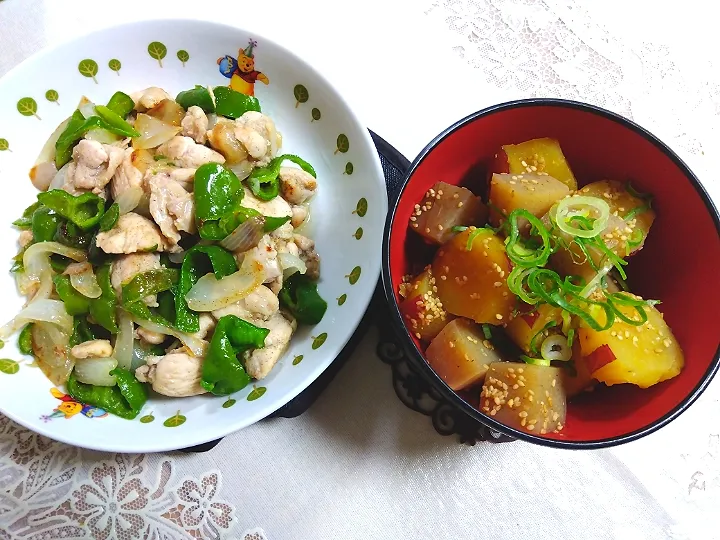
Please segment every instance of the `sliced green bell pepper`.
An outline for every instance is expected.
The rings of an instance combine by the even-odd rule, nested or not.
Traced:
[[[302,274],[296,273],[288,278],[284,283],[282,288],[278,296],[281,303],[296,318],[299,323],[310,325],[318,324],[322,319],[327,309],[327,302],[319,295],[316,283],[308,277]]]
[[[90,299],[86,297],[73,288],[68,275],[59,274],[54,276],[53,280],[57,294],[63,302],[66,310],[69,315],[74,316],[88,313],[90,309]]]
[[[193,106],[198,106],[202,108],[205,113],[210,113],[215,112],[215,106],[207,88],[202,86],[196,85],[194,89],[183,91],[178,94],[175,101],[186,110]]]
[[[245,113],[249,111],[261,112],[260,104],[257,98],[240,93],[226,86],[222,86],[213,88],[213,92],[215,99],[215,112],[220,116],[235,119],[239,118]]]
[[[21,353],[25,355],[33,355],[32,338],[32,330],[33,324],[29,322],[22,330],[19,335],[18,340],[18,348]]]
[[[97,225],[100,221],[104,213],[105,200],[92,193],[85,193],[75,196],[61,189],[56,189],[38,194],[38,199],[43,205],[52,210],[64,218],[68,219],[83,230],[87,230]]]
[[[178,280],[179,274],[178,270],[173,268],[165,268],[143,272],[137,275],[128,283],[122,286],[122,302],[124,306],[136,302],[140,302],[147,296],[157,294],[163,291],[170,290]]]
[[[102,293],[100,297],[90,300],[89,311],[95,322],[113,334],[117,334],[118,331],[116,313],[117,301],[115,293],[111,283],[110,274],[111,267],[110,263],[105,263],[96,270],[96,278],[101,289]]]
[[[70,118],[68,124],[65,129],[60,135],[55,145],[56,152],[55,159],[55,163],[58,170],[64,165],[71,160],[72,150],[79,140],[83,137],[86,132],[80,132],[85,122],[85,116],[77,109]]]
[[[99,222],[99,229],[102,233],[110,230],[114,227],[118,220],[120,214],[119,210],[119,206],[117,203],[113,203],[104,214]]]
[[[120,368],[115,368],[109,373],[115,376],[118,385],[112,387],[91,385],[79,382],[72,372],[67,382],[67,390],[69,395],[79,402],[101,408],[117,416],[130,420],[134,419],[147,401],[147,392],[145,386],[137,380],[130,371]]]
[[[237,357],[250,349],[264,348],[265,339],[269,333],[268,329],[258,327],[233,315],[227,315],[220,318],[213,334],[208,351],[202,366],[202,377],[201,384],[204,389],[216,395],[226,395],[231,394],[247,386],[251,379]]]
[[[187,251],[183,259],[180,274],[180,278],[175,296],[175,325],[180,331],[191,333],[199,331],[199,316],[188,307],[185,297],[192,287],[197,283],[198,279],[212,270],[218,280],[234,273],[238,270],[236,260],[232,254],[219,246],[209,245],[202,246],[198,245]]]
[[[93,332],[85,317],[81,317],[75,316],[73,322],[73,332],[70,338],[69,342],[70,348],[78,344],[95,339],[97,339]]]
[[[60,215],[49,208],[45,207],[41,207],[34,212],[32,218],[33,242],[40,242],[53,241],[60,225],[63,221]]]
[[[22,217],[14,221],[13,225],[21,229],[30,229],[32,225],[32,217],[35,211],[39,209],[43,205],[38,201],[37,201],[31,205],[24,210]]]
[[[133,110],[135,106],[133,99],[128,95],[119,91],[112,96],[107,105],[107,108],[123,118],[127,117]]]
[[[109,125],[108,131],[127,137],[140,137],[140,133],[135,130],[123,117],[106,106],[100,105],[96,105],[95,109],[99,117]]]
[[[316,178],[316,172],[310,164],[298,156],[289,154],[284,154],[271,160],[267,166],[254,169],[246,180],[253,195],[262,200],[267,201],[274,199],[279,193],[280,183],[279,178],[279,174],[282,163],[287,160],[297,164],[303,170]]]
[[[92,233],[83,233],[76,224],[70,221],[61,220],[61,222],[57,228],[54,238],[55,241],[71,247],[82,249],[86,249],[88,248],[93,237]]]

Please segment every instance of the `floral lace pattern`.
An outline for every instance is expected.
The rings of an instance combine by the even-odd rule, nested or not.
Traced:
[[[249,531],[240,536],[227,536],[237,522],[234,506],[222,499],[221,474],[217,471],[208,471],[195,478],[177,478],[173,459],[166,459],[154,470],[148,467],[146,455],[115,455],[93,462],[86,474],[83,451],[29,432],[5,417],[0,416],[0,540],[19,538],[46,540],[61,538],[92,538],[98,540],[119,540],[142,539],[153,540],[241,538],[248,540],[266,540],[262,530]]]

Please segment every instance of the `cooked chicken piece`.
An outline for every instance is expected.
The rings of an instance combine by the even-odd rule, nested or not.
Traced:
[[[194,197],[184,189],[179,183],[169,179],[169,175],[154,175],[148,179],[150,195],[149,209],[154,221],[158,224],[163,235],[168,239],[170,244],[177,245],[181,238],[179,231],[183,231],[191,233],[195,233],[194,212]]]
[[[163,251],[167,249],[166,241],[153,221],[133,212],[129,213],[120,216],[115,226],[110,231],[98,233],[96,237],[96,245],[106,253],[118,254],[123,253],[127,254],[139,252],[156,251]]]
[[[180,184],[182,188],[189,192],[194,192],[194,177],[196,168],[175,168],[168,171],[169,179]]]
[[[258,211],[265,216],[274,217],[279,217],[292,216],[292,210],[290,205],[281,197],[276,197],[269,201],[263,201],[254,196],[250,189],[245,186],[244,189],[245,194],[242,200],[241,205],[247,208],[251,208]]]
[[[164,334],[150,330],[141,327],[137,327],[136,332],[137,336],[144,341],[149,344],[156,345],[162,344],[168,336]]]
[[[293,241],[294,229],[291,222],[287,222],[270,233],[273,238],[276,239],[288,241]]]
[[[296,205],[304,203],[314,195],[317,188],[317,182],[314,177],[300,168],[288,167],[281,167],[279,175],[282,197],[289,202]]]
[[[210,333],[215,329],[216,322],[212,315],[208,313],[199,313],[199,322],[200,330],[192,334],[195,337],[199,339],[206,339],[209,333]]]
[[[208,119],[202,108],[195,106],[191,106],[187,111],[181,123],[182,129],[182,135],[190,137],[194,139],[196,143],[203,144],[207,141]]]
[[[265,347],[261,349],[255,349],[246,360],[246,369],[249,375],[255,379],[260,380],[267,376],[287,348],[297,325],[295,320],[290,321],[284,317],[282,313],[277,312],[268,321],[259,321],[255,323],[258,326],[269,329],[270,332],[265,339]]]
[[[130,97],[132,98],[135,104],[135,110],[139,112],[143,112],[156,106],[165,99],[172,99],[170,95],[162,89],[157,87],[149,87],[147,89],[133,93]]]
[[[203,359],[189,355],[183,352],[173,352],[163,356],[146,356],[146,365],[137,368],[135,373],[138,381],[151,383],[154,391],[160,394],[171,397],[187,397],[207,393],[200,385],[202,374],[202,365]]]
[[[264,320],[268,319],[279,310],[279,300],[267,286],[260,285],[247,296],[241,300],[224,308],[212,312],[213,317],[219,319],[223,316],[231,314],[248,321]]]
[[[111,182],[111,195],[114,200],[121,194],[131,188],[142,187],[142,182],[143,174],[134,166],[133,153],[135,152],[131,147],[124,150],[122,162],[115,172]]]
[[[19,233],[18,240],[19,244],[22,249],[26,248],[33,240],[33,234],[31,230],[24,230]]]
[[[297,245],[300,250],[300,257],[305,263],[307,267],[306,275],[312,279],[318,279],[320,274],[320,259],[314,248],[315,248],[315,242],[309,238],[299,234],[294,234],[293,236],[295,244]]]
[[[119,299],[122,297],[122,285],[126,284],[133,279],[136,275],[152,270],[156,270],[161,268],[160,257],[158,253],[132,253],[134,254],[123,255],[115,259],[112,264],[111,277],[111,283]],[[144,303],[152,307],[157,307],[157,302],[156,295],[149,295],[143,299]]]
[[[224,163],[225,159],[221,154],[201,144],[196,144],[194,140],[190,137],[176,136],[169,141],[159,146],[156,153],[166,156],[180,167],[187,168],[197,168],[204,164],[213,162],[218,163]]]
[[[305,206],[299,205],[295,205],[291,207],[292,212],[292,216],[291,223],[294,228],[300,227],[306,220],[308,216],[309,212],[308,208]]]
[[[94,339],[75,345],[71,350],[71,355],[77,359],[96,358],[107,358],[112,356],[113,348],[108,340],[100,339]]]
[[[278,255],[274,241],[269,234],[265,234],[256,247],[243,253],[236,253],[235,255],[239,265],[242,264],[245,258],[250,258],[250,261],[256,261],[262,267],[265,276],[263,282],[267,283],[272,281],[279,277],[282,277],[282,273],[277,256]]]
[[[90,190],[94,193],[104,195],[105,187],[115,173],[123,158],[125,152],[122,148],[111,145],[105,145],[95,141],[83,139],[74,148],[72,154],[73,161],[69,164],[63,189],[71,193]]]
[[[275,157],[277,150],[280,145],[280,140],[273,121],[270,117],[259,112],[252,111],[248,111],[239,118],[235,120],[235,134],[237,138],[244,146],[249,154],[256,162],[256,166],[261,167],[267,165],[271,159]]]
[[[277,132],[273,121],[267,116],[258,112],[250,111],[234,121],[225,119],[219,119],[215,126],[207,134],[211,145],[226,156],[230,163],[239,163],[249,158],[250,163],[259,167],[267,165],[276,154],[281,144],[281,137]]]

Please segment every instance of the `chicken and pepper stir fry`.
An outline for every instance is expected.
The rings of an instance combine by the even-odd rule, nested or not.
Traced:
[[[20,248],[12,270],[27,304],[13,320],[0,329],[2,339],[20,330],[20,352],[32,355],[54,384],[66,384],[70,396],[125,418],[134,419],[146,401],[148,388],[163,396],[182,397],[208,393],[227,396],[268,375],[285,352],[298,324],[318,324],[328,307],[317,291],[320,259],[313,240],[299,231],[309,214],[309,202],[318,188],[314,167],[297,156],[279,153],[283,140],[272,119],[261,112],[259,101],[222,86],[214,89],[197,86],[173,98],[161,88],[149,88],[131,95],[117,92],[105,106],[83,99],[74,113],[53,133],[29,175],[40,194],[17,222]]]

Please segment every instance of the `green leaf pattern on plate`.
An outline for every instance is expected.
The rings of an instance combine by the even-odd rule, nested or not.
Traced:
[[[52,89],[49,89],[45,94],[46,99],[50,102],[53,102],[59,105],[59,94],[56,90]]]
[[[292,362],[292,365],[297,365],[303,360],[304,356],[302,355],[296,355]]]
[[[92,78],[95,83],[98,84],[96,77],[98,73],[99,68],[97,62],[91,59],[85,59],[79,62],[78,68],[79,72],[85,77]]]
[[[348,152],[349,148],[349,142],[348,137],[344,134],[340,134],[337,138],[336,142],[337,146],[334,153],[336,154],[339,152],[344,153]]]
[[[177,427],[185,423],[187,419],[178,410],[177,413],[173,416],[164,421],[163,424],[166,427]]]
[[[154,59],[158,61],[160,67],[163,68],[162,61],[167,55],[167,48],[163,43],[155,41],[150,43],[147,50],[150,56]]]
[[[177,57],[182,63],[183,67],[185,67],[185,63],[189,61],[190,57],[189,53],[185,50],[179,50],[177,53]]]
[[[0,138],[0,151],[11,151],[10,149],[8,140],[3,138]]]
[[[24,116],[34,116],[40,120],[41,118],[37,115],[38,107],[37,102],[33,98],[29,97],[24,97],[19,100],[17,104],[17,108],[18,112]]]
[[[155,418],[151,413],[140,418],[139,421],[142,423],[150,423],[154,421],[156,419]]]
[[[121,61],[118,59],[111,59],[108,63],[108,65],[109,69],[117,73],[118,77],[120,75],[120,71],[122,66]]]
[[[338,306],[342,306],[344,304],[347,299],[347,294],[342,294],[341,296],[337,298],[337,302]]]
[[[233,406],[236,402],[236,400],[231,398],[230,398],[222,404],[222,407],[225,408],[229,408]]]
[[[356,284],[360,277],[361,273],[361,267],[359,266],[355,266],[357,267],[354,267],[350,274],[349,274],[344,277],[348,278],[350,284],[352,285]]]
[[[321,119],[321,113],[319,109],[315,108],[314,107],[311,111],[311,114],[312,118],[311,122],[316,121]]]
[[[16,374],[19,370],[19,364],[17,361],[9,359],[0,359],[0,373],[8,374],[9,375]]]
[[[347,162],[345,166],[344,174],[351,175],[352,175],[354,171],[354,167],[352,163],[351,162]]]
[[[359,215],[357,216],[363,217],[366,215],[368,207],[368,203],[366,199],[365,198],[361,198],[358,202],[356,206],[356,208],[353,212],[353,213]]]
[[[301,103],[305,103],[309,100],[309,95],[308,91],[306,87],[300,84],[299,84],[294,87],[294,94],[296,101],[296,109]]]
[[[312,349],[315,350],[322,346],[325,342],[327,338],[327,333],[324,332],[317,336],[318,337],[313,337],[312,345]]]
[[[363,231],[362,227],[358,227],[358,228],[353,235],[357,240],[359,240],[361,239],[363,235]]]
[[[249,393],[247,397],[247,401],[254,401],[258,399],[264,395],[266,393],[267,389],[266,387],[254,387],[254,389]]]

